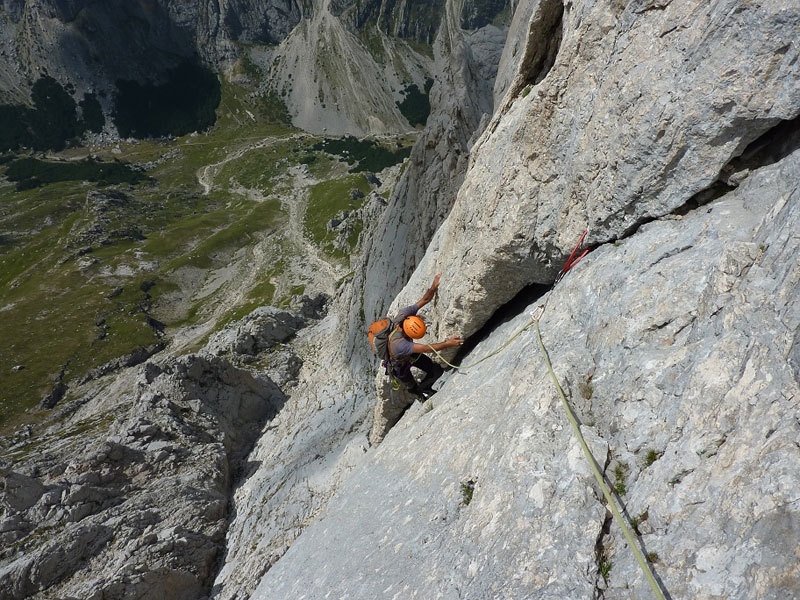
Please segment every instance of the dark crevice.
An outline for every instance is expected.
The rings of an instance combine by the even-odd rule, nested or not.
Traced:
[[[785,158],[800,147],[800,114],[793,119],[781,121],[748,145],[739,156],[735,157],[723,168],[721,173],[723,176],[736,173],[745,170],[752,170],[771,165]]]
[[[613,520],[612,513],[606,509],[604,521],[597,538],[595,546],[595,552],[597,571],[597,576],[593,599],[600,599],[604,597],[605,584],[610,573],[612,565],[604,544],[604,538],[610,533],[611,525]]]
[[[621,234],[608,241],[614,243],[635,235],[643,226],[662,219],[669,216],[684,216],[699,208],[723,197],[736,187],[719,180],[717,180],[708,187],[702,190],[691,197],[683,204],[677,207],[667,214],[654,216],[651,215],[640,218],[623,230]]]
[[[682,205],[676,208],[671,214],[683,216],[700,207],[711,203],[723,197],[735,189],[735,186],[730,185],[721,180],[717,180],[707,188],[699,192],[690,198]]]
[[[540,298],[551,289],[551,285],[533,283],[525,287],[512,299],[497,309],[481,328],[469,337],[456,355],[454,364],[457,364],[479,344],[485,340],[498,327],[516,317],[529,306]]]
[[[524,76],[519,86],[518,93],[528,85],[536,85],[544,79],[553,66],[561,44],[563,33],[562,29],[564,6],[561,0],[543,0],[539,6],[538,14],[532,18],[528,34],[526,51],[520,66],[520,73]]]
[[[737,187],[741,179],[750,171],[756,170],[776,163],[800,148],[800,116],[793,119],[781,121],[747,145],[741,153],[730,160],[720,171],[718,178],[707,188],[697,193],[682,206],[675,210],[673,214],[684,215],[694,209],[717,200]]]

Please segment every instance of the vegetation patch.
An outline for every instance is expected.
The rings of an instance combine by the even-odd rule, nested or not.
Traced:
[[[313,242],[333,253],[330,245],[334,236],[328,226],[332,219],[344,211],[350,211],[360,208],[363,203],[363,198],[370,190],[369,184],[363,174],[354,174],[343,178],[324,182],[311,187],[308,207],[306,212],[305,225],[306,231]],[[360,194],[353,194],[354,189]]]
[[[392,147],[375,143],[346,143],[335,151],[349,153],[347,164],[334,151],[314,149],[320,139],[302,134],[259,109],[260,97],[244,85],[224,83],[214,125],[206,131],[172,138],[124,139],[110,146],[93,150],[94,158],[87,158],[87,149],[76,148],[47,161],[9,153],[0,156],[0,305],[0,436],[43,417],[38,405],[59,381],[71,388],[92,370],[143,347],[153,347],[172,328],[214,320],[209,331],[245,315],[258,306],[287,304],[291,294],[303,289],[284,273],[297,262],[287,258],[296,248],[278,235],[287,218],[280,205],[286,194],[309,194],[312,200],[305,226],[314,230],[322,248],[334,259],[338,257],[326,224],[342,210],[357,210],[370,188],[364,173],[346,173],[346,167],[377,171],[408,156],[410,140]],[[235,256],[258,241],[267,259],[250,269],[234,304],[227,304],[229,288],[206,286],[209,276],[233,266]],[[304,163],[317,186],[296,190],[291,168]],[[85,119],[97,108],[90,99],[80,107]]]
[[[460,487],[461,495],[462,500],[461,501],[462,505],[467,506],[470,504],[473,498],[475,486],[476,482],[472,479],[469,479],[461,483]]]
[[[361,172],[379,172],[386,168],[402,162],[410,155],[411,148],[400,144],[394,149],[390,149],[372,140],[360,140],[352,136],[346,136],[342,138],[327,138],[315,144],[311,149],[340,157],[351,166],[350,172],[354,173]]]
[[[626,479],[630,470],[628,465],[623,463],[617,463],[614,469],[614,488],[618,495],[622,496],[627,493],[626,483]]]
[[[357,34],[362,43],[371,55],[379,64],[383,64],[388,58],[384,45],[384,36],[377,27],[377,21],[373,18],[360,22],[357,26]]]
[[[69,143],[73,143],[86,131],[101,131],[106,123],[99,103],[93,94],[86,94],[80,104],[82,116],[78,112],[78,108],[69,90],[60,85],[53,77],[43,76],[35,82],[32,88],[33,108],[17,105],[0,105],[0,151],[15,151],[25,148],[36,150],[63,150]]]
[[[37,407],[63,369],[65,382],[84,376],[90,370],[142,347],[157,343],[164,327],[153,315],[162,295],[174,289],[173,275],[183,264],[206,268],[217,267],[216,258],[226,248],[239,248],[260,231],[272,229],[279,214],[278,201],[258,202],[240,200],[235,204],[189,191],[166,192],[141,181],[123,194],[115,190],[101,196],[110,198],[107,208],[95,209],[91,196],[94,185],[79,181],[59,181],[17,193],[10,187],[0,188],[0,209],[3,221],[0,237],[8,242],[0,245],[0,336],[6,341],[0,349],[0,430],[26,420],[25,412]],[[252,302],[271,303],[271,292],[267,284]],[[169,178],[158,183],[168,185]]]
[[[243,201],[232,207],[221,207],[213,213],[206,215],[197,215],[194,219],[182,220],[173,227],[159,233],[159,243],[166,245],[174,242],[176,237],[182,239],[185,245],[175,247],[167,254],[173,254],[178,257],[168,263],[168,270],[174,270],[182,266],[194,266],[200,268],[215,268],[215,256],[227,249],[232,249],[251,244],[256,233],[273,227],[280,212],[278,201],[260,202]],[[152,254],[153,246],[145,244],[142,248]],[[205,232],[205,236],[198,239],[197,232]],[[159,253],[163,254],[163,246]],[[197,226],[198,220],[202,225]]]
[[[612,566],[612,562],[604,557],[599,566],[599,572],[603,579],[603,580],[607,582],[611,572]]]
[[[431,108],[429,98],[430,90],[433,84],[433,80],[429,78],[424,85],[424,91],[421,91],[417,85],[412,83],[405,88],[403,92],[404,99],[396,104],[401,113],[412,126],[424,126],[430,113]]]
[[[121,136],[139,138],[169,136],[179,136],[211,127],[216,121],[216,111],[221,99],[221,88],[217,76],[207,68],[198,64],[186,61],[167,73],[165,83],[141,83],[129,80],[118,80],[116,84],[118,92],[115,96],[115,113],[113,119]]]
[[[235,161],[225,164],[218,172],[216,179],[228,185],[230,189],[243,188],[249,190],[265,191],[274,189],[283,180],[288,178],[287,173],[290,167],[300,164],[300,157],[297,153],[298,142],[289,138],[284,139],[276,139],[267,144],[256,146],[245,152]]]
[[[77,270],[71,268],[59,269],[50,267],[41,273],[29,272],[3,300],[13,299],[13,304],[4,311],[0,332],[6,341],[0,351],[0,364],[9,365],[0,375],[2,394],[0,398],[0,421],[4,422],[20,410],[33,408],[53,386],[62,368],[68,378],[82,375],[91,368],[103,364],[136,348],[154,343],[158,337],[148,321],[148,298],[135,282],[122,288],[122,293],[116,295],[112,286],[98,282],[87,284],[86,278]],[[38,263],[44,266],[50,261],[43,260]],[[11,369],[11,365],[19,367],[17,371]]]
[[[285,103],[279,94],[273,91],[269,91],[259,97],[258,106],[259,115],[265,122],[283,125],[291,125],[292,121],[291,116]]]
[[[653,449],[649,449],[646,454],[644,463],[646,468],[650,466],[660,458],[661,454],[657,451]]]
[[[100,162],[92,158],[76,162],[48,161],[28,157],[14,160],[7,165],[5,175],[10,181],[15,182],[17,191],[21,191],[34,188],[53,183],[69,181],[80,181],[95,182],[102,186],[106,186],[123,183],[136,184],[148,178],[143,173],[127,164],[119,162]]]
[[[85,129],[94,133],[101,133],[105,125],[105,117],[102,111],[102,107],[94,94],[89,93],[85,95],[83,99],[79,103],[83,119],[83,125]]]

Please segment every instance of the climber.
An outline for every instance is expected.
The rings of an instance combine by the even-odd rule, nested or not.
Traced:
[[[432,285],[418,302],[400,310],[393,320],[396,325],[390,334],[387,342],[390,370],[392,375],[406,386],[409,392],[419,397],[423,401],[435,393],[431,386],[443,374],[443,368],[425,354],[438,351],[448,348],[461,346],[465,341],[459,336],[452,336],[443,341],[430,344],[420,343],[416,341],[424,336],[427,328],[423,320],[416,313],[432,300],[438,290],[441,274],[436,274]],[[425,372],[424,378],[418,383],[411,372],[412,366]]]

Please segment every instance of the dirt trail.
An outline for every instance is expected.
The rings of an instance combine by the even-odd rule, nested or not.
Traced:
[[[306,235],[303,222],[311,188],[317,181],[311,177],[304,166],[289,167],[284,178],[265,196],[265,190],[238,187],[233,191],[252,200],[278,199],[287,219],[280,230],[258,235],[251,242],[232,253],[227,265],[221,268],[189,275],[204,281],[195,281],[197,290],[188,301],[193,303],[206,298],[210,311],[202,323],[174,331],[172,348],[175,353],[184,352],[216,327],[219,320],[234,306],[244,303],[250,292],[264,275],[264,267],[281,261],[284,266],[282,273],[273,279],[276,297],[288,296],[293,288],[302,286],[305,294],[313,297],[320,293],[333,294],[339,281],[347,272],[347,266],[330,261]],[[233,150],[220,161],[197,169],[197,179],[207,195],[214,189],[216,179],[225,165],[242,157],[248,152],[269,147],[285,140],[278,138],[266,138]]]
[[[214,182],[221,169],[229,162],[239,159],[247,153],[257,149],[261,149],[267,147],[277,144],[283,138],[265,138],[254,143],[242,146],[230,153],[221,161],[200,168],[197,172],[198,183],[202,186],[204,195],[208,195],[213,188]]]
[[[284,235],[291,245],[295,247],[296,251],[290,253],[293,258],[298,261],[298,268],[305,277],[311,277],[310,287],[319,292],[331,294],[335,291],[337,283],[349,270],[346,266],[334,262],[327,258],[317,245],[310,240],[306,235],[303,221],[306,213],[311,188],[317,181],[312,178],[304,167],[293,167],[289,172],[292,177],[291,190],[282,197],[281,203],[288,216],[287,230]]]

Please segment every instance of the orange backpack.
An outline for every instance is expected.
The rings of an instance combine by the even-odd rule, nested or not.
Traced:
[[[371,350],[380,358],[385,361],[390,361],[390,356],[388,345],[388,340],[391,333],[395,326],[391,319],[387,318],[383,318],[374,322],[369,326],[368,333],[368,337]]]

